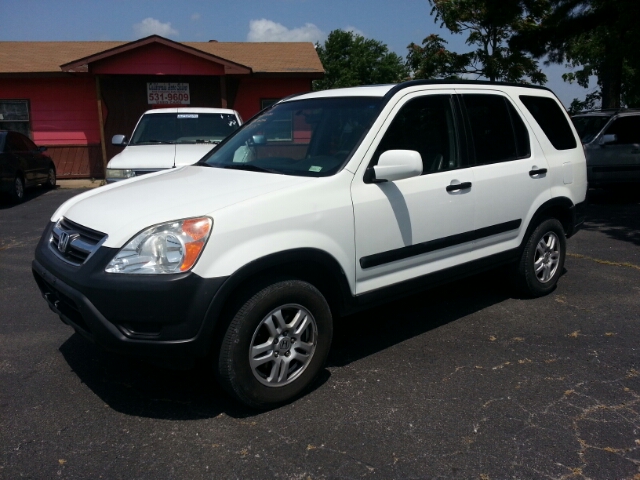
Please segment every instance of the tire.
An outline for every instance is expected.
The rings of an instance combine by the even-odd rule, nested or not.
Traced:
[[[14,179],[10,193],[10,197],[13,203],[21,203],[24,199],[25,190],[25,186],[24,181],[21,176],[17,175]]]
[[[566,240],[564,230],[560,222],[552,217],[542,220],[530,235],[525,245],[517,270],[517,282],[522,293],[530,297],[539,297],[550,293],[556,286],[558,280],[562,273],[564,265],[566,252]]]
[[[247,406],[258,409],[272,408],[293,400],[311,384],[325,364],[332,338],[332,318],[330,309],[324,297],[313,285],[299,280],[286,280],[269,285],[256,293],[243,304],[231,321],[223,338],[216,367],[220,383],[229,393]]]
[[[56,186],[57,181],[56,178],[56,174],[54,166],[50,166],[48,170],[48,175],[47,180],[44,185],[44,188],[49,189],[54,189]]]

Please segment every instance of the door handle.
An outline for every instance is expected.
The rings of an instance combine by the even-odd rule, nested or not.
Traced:
[[[532,177],[536,175],[542,174],[546,174],[547,173],[547,169],[545,168],[543,168],[541,169],[530,170],[528,174]]]
[[[462,182],[464,183],[455,184],[451,184],[446,187],[446,191],[448,192],[457,191],[465,189],[470,189],[473,183],[469,182]]]

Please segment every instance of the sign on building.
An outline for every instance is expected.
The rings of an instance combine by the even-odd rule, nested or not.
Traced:
[[[154,83],[147,83],[147,92],[148,104],[177,104],[190,105],[190,98],[189,83]]]

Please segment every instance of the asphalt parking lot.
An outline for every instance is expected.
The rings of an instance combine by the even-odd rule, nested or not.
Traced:
[[[204,365],[188,372],[176,372],[99,351],[56,318],[41,298],[30,271],[34,248],[49,218],[59,204],[82,190],[58,189],[50,192],[30,191],[23,205],[0,204],[0,478],[262,479],[460,478],[469,479],[543,478],[640,479],[640,193],[592,191],[586,227],[569,241],[565,273],[552,295],[534,300],[515,298],[499,272],[481,275],[354,316],[338,322],[329,364],[312,391],[294,403],[262,414],[240,407],[222,393]]]

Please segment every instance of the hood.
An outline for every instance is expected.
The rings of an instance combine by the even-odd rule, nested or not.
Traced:
[[[216,145],[210,144],[159,144],[157,145],[132,145],[128,146],[120,153],[114,156],[108,163],[108,168],[127,169],[160,169],[173,168],[175,159],[175,166],[190,165],[198,161]]]
[[[189,166],[159,172],[97,188],[69,200],[58,209],[52,218],[53,222],[64,216],[79,224],[107,234],[108,238],[104,246],[119,248],[134,235],[149,226],[168,221],[208,215],[215,219],[215,212],[228,206],[278,190],[298,185],[313,180],[308,177],[300,177],[197,166]]]

